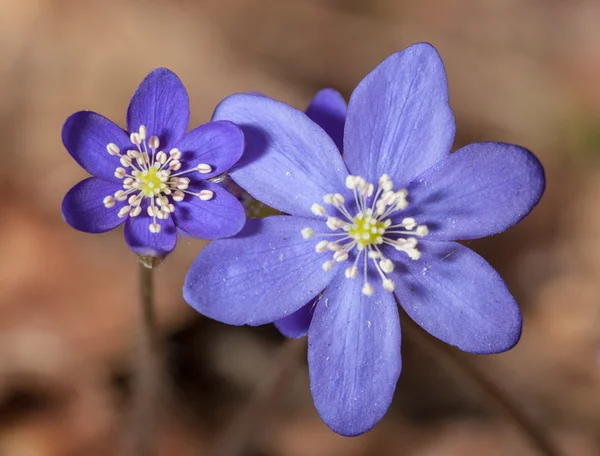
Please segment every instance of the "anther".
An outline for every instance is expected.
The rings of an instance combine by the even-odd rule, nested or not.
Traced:
[[[337,193],[335,194],[334,194],[332,198],[332,202],[334,206],[339,208],[340,207],[344,204],[345,200],[342,194]]]
[[[326,214],[325,208],[319,204],[318,203],[314,203],[311,207],[311,211],[314,212],[312,213],[318,216],[325,216]]]
[[[179,160],[181,158],[182,154],[180,150],[176,148],[172,148],[169,153],[170,157],[175,160]]]
[[[107,152],[111,155],[120,155],[120,148],[114,143],[110,143],[106,146]]]
[[[420,225],[416,227],[415,234],[422,237],[427,235],[429,233],[428,228],[426,225]]]
[[[178,190],[176,190],[173,194],[172,198],[173,198],[174,201],[179,202],[183,200],[185,195],[184,194],[182,191]]]
[[[142,140],[139,133],[133,132],[135,133],[131,133],[130,137],[130,141],[137,146],[139,146],[142,142]]]
[[[125,206],[121,208],[118,213],[118,217],[123,218],[127,216],[131,208],[130,206]]]
[[[389,279],[384,279],[382,283],[384,289],[389,292],[393,292],[395,290],[395,286],[393,281]]]
[[[115,203],[115,201],[114,197],[109,195],[110,196],[106,196],[103,200],[103,203],[106,208],[110,208],[114,207]]]
[[[302,237],[305,239],[309,239],[313,237],[314,235],[314,231],[313,229],[309,227],[306,227],[301,230]]]
[[[201,190],[198,194],[198,197],[203,201],[207,201],[213,198],[214,194],[215,193],[210,190],[204,189],[205,190]]]
[[[348,175],[346,178],[345,182],[346,186],[348,189],[352,189],[356,188],[356,177],[351,175]]]
[[[139,134],[140,138],[142,141],[146,139],[147,133],[147,128],[143,125],[142,124],[139,128]]]
[[[345,250],[338,250],[340,251],[336,251],[333,256],[333,259],[338,262],[342,262],[348,259],[348,252]]]
[[[367,296],[372,296],[374,292],[374,288],[373,287],[370,283],[366,282],[363,286],[362,289],[362,293]]]
[[[160,146],[160,141],[158,137],[156,136],[151,136],[149,139],[148,144],[151,150],[157,150]]]
[[[117,167],[114,174],[117,178],[121,179],[126,176],[126,171],[124,168],[120,167]]]
[[[165,164],[167,160],[167,156],[163,151],[159,151],[156,155],[155,160],[162,165],[163,164]]]
[[[151,225],[150,223],[149,230],[150,232],[155,234],[160,232],[161,230],[161,226],[157,223],[152,223]]]
[[[322,269],[326,272],[330,270],[333,266],[334,265],[333,261],[329,260],[322,264]]]
[[[315,248],[315,251],[318,253],[322,253],[328,250],[328,246],[329,242],[325,240],[318,242]]]
[[[345,277],[349,279],[352,279],[357,277],[358,275],[358,268],[355,266],[354,266],[347,268],[345,271]]]
[[[140,214],[142,210],[140,206],[137,206],[130,211],[130,215],[131,217],[135,217],[139,215]]]
[[[393,272],[394,268],[394,263],[389,259],[382,259],[379,264],[381,268],[382,272],[389,273]]]
[[[203,163],[199,164],[198,164],[196,168],[201,174],[208,174],[212,172],[212,168],[210,165]]]
[[[417,226],[415,219],[411,217],[407,217],[402,220],[402,223],[407,230],[411,230]]]

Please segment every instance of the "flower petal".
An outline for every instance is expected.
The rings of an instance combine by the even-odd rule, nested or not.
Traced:
[[[455,131],[454,117],[448,103],[448,95],[446,77],[442,61],[434,47],[426,43],[420,43],[409,47],[403,51],[391,55],[360,82],[352,94],[349,104],[344,137],[344,157],[350,172],[361,176],[375,184],[381,175],[388,174],[395,184],[404,185],[450,153]]]
[[[285,104],[264,96],[237,94],[227,98],[217,107],[213,120],[231,120],[242,128],[246,144],[244,156],[230,173],[231,177],[252,196],[268,206],[293,215],[315,218],[311,210],[312,203],[321,202],[325,194],[344,190],[347,171],[340,154],[331,138],[316,124],[303,113]]]
[[[422,241],[419,246],[423,254],[419,260],[413,261],[407,258],[405,254],[388,248],[384,253],[397,263],[396,269],[389,275],[396,285],[395,293],[402,306],[414,321],[435,337],[464,351],[474,353],[498,353],[510,349],[518,342],[521,333],[522,319],[518,306],[498,273],[481,257],[474,252],[458,243],[450,242],[432,242]]]
[[[65,147],[78,164],[90,174],[110,182],[121,182],[114,174],[116,168],[121,166],[118,156],[110,155],[107,150],[107,145],[113,143],[117,145],[123,153],[131,146],[128,136],[119,126],[101,115],[90,111],[80,111],[70,116],[65,122],[62,131],[62,140]]]
[[[167,151],[185,134],[189,121],[189,100],[185,87],[177,76],[169,70],[164,68],[158,68],[148,74],[137,89],[130,102],[127,114],[127,125],[129,133],[138,132],[141,125],[146,126],[148,136],[157,136],[160,141],[160,148]]]
[[[277,328],[285,337],[292,338],[300,338],[305,336],[308,332],[310,324],[312,320],[313,313],[316,303],[316,298],[292,314],[274,322],[274,323]]]
[[[175,211],[174,216],[177,227],[182,229],[188,234],[203,239],[214,239],[231,236],[239,232],[243,227],[246,219],[243,206],[235,197],[218,185],[211,182],[204,181],[190,184],[188,191],[197,193],[204,189],[214,193],[211,199],[205,201],[196,196],[186,194],[183,201],[175,203]]]
[[[244,150],[244,138],[241,129],[231,122],[225,121],[216,121],[199,126],[183,136],[175,145],[182,153],[181,161],[185,169],[192,169],[201,163],[210,165],[212,172],[204,174],[194,173],[195,177],[206,179],[216,176],[225,172],[239,160]]]
[[[258,325],[273,322],[295,312],[321,292],[338,270],[335,266],[327,272],[322,271],[321,265],[326,259],[323,255],[315,252],[315,240],[304,240],[300,233],[303,228],[309,226],[316,231],[324,228],[324,223],[299,217],[275,216],[262,219],[249,220],[243,230],[235,237],[214,241],[202,250],[187,274],[183,290],[184,299],[200,313],[219,321],[235,325]]]
[[[109,182],[93,177],[81,181],[69,190],[65,196],[62,203],[62,211],[65,221],[74,228],[81,231],[91,233],[102,233],[113,229],[123,223],[124,219],[117,216],[120,209],[126,203],[116,201],[114,207],[110,208],[105,207],[103,201],[106,196],[112,196],[117,191],[122,189],[122,185]]]
[[[316,407],[322,419],[334,431],[345,436],[354,436],[368,431],[383,417],[390,405],[401,370],[400,327],[397,305],[392,294],[376,286],[374,296],[367,297],[361,293],[362,283],[360,279],[347,279],[339,273],[325,291],[316,308],[308,334],[309,342],[308,358],[311,390]]]
[[[460,149],[421,175],[408,187],[410,206],[402,216],[413,216],[417,221],[428,225],[430,232],[427,239],[442,240],[475,239],[504,231],[515,224],[527,215],[539,201],[545,188],[544,168],[534,155],[525,149],[515,145],[500,143],[474,143]]]
[[[342,95],[334,89],[327,88],[319,91],[312,100],[306,111],[307,116],[321,127],[333,140],[340,151],[343,151],[343,138],[347,107],[346,103]]]
[[[147,213],[148,199],[144,198],[141,206],[143,211],[138,216],[134,217],[128,216],[125,225],[124,233],[126,242],[133,251],[139,255],[146,256],[161,257],[165,256],[174,250],[177,242],[177,235],[174,223],[173,217],[169,215],[168,219],[156,219],[156,222],[162,227],[159,233],[154,233],[150,232],[149,227],[154,221]]]

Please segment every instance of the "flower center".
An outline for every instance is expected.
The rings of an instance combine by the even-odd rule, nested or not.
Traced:
[[[315,203],[310,208],[315,215],[327,217],[326,225],[334,233],[315,233],[309,227],[302,229],[302,235],[306,240],[315,236],[328,238],[316,243],[316,251],[320,253],[333,251],[333,258],[324,262],[322,266],[324,271],[330,270],[335,262],[344,262],[349,259],[350,253],[356,248],[353,264],[344,271],[347,279],[357,278],[360,265],[363,272],[363,294],[370,296],[375,292],[368,279],[368,263],[370,259],[381,279],[384,290],[391,292],[396,288],[393,281],[386,276],[395,269],[394,263],[383,255],[386,247],[405,252],[413,260],[418,260],[422,254],[417,248],[418,242],[416,237],[425,237],[428,233],[427,225],[418,225],[413,217],[405,217],[397,224],[392,221],[396,214],[408,208],[407,189],[394,190],[389,176],[384,174],[379,180],[376,193],[374,185],[357,176],[347,176],[346,186],[353,191],[356,209],[353,216],[346,206],[344,196],[338,193],[324,195],[324,202],[335,208],[342,218],[331,216],[322,205]],[[362,257],[362,265],[358,264]]]
[[[176,148],[172,148],[167,155],[164,151],[159,150],[160,142],[158,136],[151,136],[147,139],[147,128],[141,125],[138,132],[131,133],[130,138],[131,142],[135,147],[122,154],[120,149],[115,143],[110,143],[105,147],[110,155],[118,156],[121,166],[116,168],[114,175],[123,181],[123,189],[105,197],[102,202],[106,208],[113,208],[117,201],[127,201],[127,205],[123,206],[118,213],[119,217],[137,217],[142,213],[142,201],[148,198],[147,215],[153,219],[149,226],[150,232],[157,234],[161,231],[161,226],[157,223],[157,219],[166,219],[174,212],[176,203],[183,201],[186,193],[206,201],[212,199],[214,195],[211,190],[202,190],[197,193],[187,191],[191,179],[182,176],[189,173],[196,172],[203,174],[213,173],[212,167],[202,162],[189,170],[180,171],[183,165],[181,161],[182,153]]]

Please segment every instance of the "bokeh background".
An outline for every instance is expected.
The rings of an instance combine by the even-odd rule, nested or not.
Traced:
[[[429,41],[439,49],[448,73],[451,101],[457,120],[456,146],[483,139],[518,143],[534,151],[546,167],[548,186],[542,202],[524,222],[504,234],[469,244],[501,272],[521,306],[525,320],[522,341],[507,354],[484,357],[461,355],[502,389],[542,427],[565,456],[600,455],[600,26],[600,2],[593,0],[137,0],[1,0],[0,9],[0,456],[87,456],[116,454],[127,430],[131,360],[138,323],[135,256],[126,248],[120,230],[98,236],[76,233],[61,220],[60,203],[65,192],[84,175],[59,141],[62,123],[74,110],[93,109],[123,125],[129,97],[150,69],[164,65],[179,74],[190,94],[193,126],[208,121],[215,104],[233,92],[257,90],[302,109],[318,89],[330,85],[348,96],[356,83],[386,56],[415,42]],[[165,335],[170,398],[161,410],[160,455],[204,455],[223,436],[247,435],[247,455],[373,455],[424,456],[535,455],[525,439],[462,375],[416,341],[403,340],[404,368],[391,411],[372,432],[352,440],[335,435],[319,420],[309,393],[305,354],[278,355],[283,340],[273,328],[232,328],[200,318],[182,300],[180,292],[185,272],[204,243],[184,239],[158,270],[156,282],[162,328]],[[254,394],[278,373],[284,375],[275,395],[255,410],[251,429],[230,430],[227,425],[246,412]],[[297,355],[282,372],[276,362]]]

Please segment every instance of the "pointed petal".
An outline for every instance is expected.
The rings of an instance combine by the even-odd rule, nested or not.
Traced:
[[[384,253],[397,263],[395,271],[389,275],[396,285],[395,293],[401,305],[414,321],[435,337],[466,352],[477,353],[499,353],[512,348],[518,341],[521,333],[522,319],[518,306],[498,273],[482,258],[474,252],[458,243],[422,241],[419,246],[423,254],[419,260],[413,261],[407,258],[405,254],[389,248]]]
[[[343,151],[343,137],[347,106],[343,96],[337,91],[333,89],[327,88],[319,91],[312,100],[306,112],[307,116],[321,127],[333,140],[340,151]]]
[[[184,169],[193,169],[199,164],[209,164],[213,171],[205,174],[194,173],[195,178],[208,179],[228,171],[240,158],[244,150],[244,139],[241,129],[231,122],[225,121],[216,121],[199,126],[182,137],[175,145],[182,153],[181,161]]]
[[[249,220],[243,230],[235,237],[214,241],[202,250],[187,274],[183,290],[184,300],[202,314],[222,322],[235,325],[258,325],[273,322],[295,312],[321,292],[338,270],[336,266],[327,272],[322,271],[321,265],[327,258],[322,254],[315,252],[315,240],[304,240],[300,233],[303,228],[309,226],[316,231],[324,228],[324,222],[289,216],[275,216],[262,219]]]
[[[358,84],[350,99],[344,137],[344,153],[346,163],[351,173],[360,175],[370,182],[376,182],[382,174],[388,174],[394,183],[403,186],[450,153],[455,131],[454,117],[448,103],[448,94],[446,77],[442,61],[434,47],[425,43],[419,43],[392,55],[378,66]]]
[[[136,91],[130,102],[127,114],[127,126],[129,133],[138,132],[141,125],[146,126],[148,136],[157,136],[160,141],[160,149],[167,152],[186,132],[189,121],[189,102],[186,90],[179,78],[170,70],[163,68],[157,68],[147,75]]]
[[[422,174],[408,187],[410,206],[402,216],[413,216],[417,221],[428,225],[430,232],[427,239],[436,240],[457,240],[479,238],[504,231],[515,224],[527,215],[539,201],[545,188],[545,180],[543,167],[534,155],[527,150],[515,145],[489,142],[471,144],[460,149]]]
[[[244,155],[230,174],[237,183],[255,198],[267,205],[286,213],[311,218],[316,218],[311,211],[312,203],[321,202],[324,195],[345,189],[346,168],[332,139],[303,113],[285,104],[264,96],[237,94],[227,98],[217,107],[213,119],[233,121],[242,128],[245,137],[246,147]]]
[[[395,300],[392,294],[379,287],[375,287],[375,295],[368,297],[361,293],[362,281],[358,279],[347,279],[339,273],[325,291],[317,305],[309,331],[309,343],[308,360],[312,395],[317,409],[324,422],[338,434],[353,436],[367,432],[383,417],[390,405],[401,370],[400,335],[400,324]]]
[[[282,335],[289,338],[300,338],[305,336],[308,332],[316,302],[316,298],[292,314],[284,318],[273,322]]]
[[[167,220],[156,219],[156,222],[162,227],[159,233],[154,233],[150,232],[149,227],[154,221],[147,213],[148,201],[145,197],[142,206],[142,211],[139,216],[134,217],[128,216],[125,225],[124,233],[126,242],[133,251],[139,255],[159,257],[165,256],[174,250],[177,242],[177,235],[174,223],[173,217],[169,216]]]
[[[90,111],[80,111],[72,115],[65,121],[62,131],[62,140],[66,149],[79,165],[89,173],[106,181],[117,183],[121,181],[114,174],[117,167],[121,166],[118,156],[110,155],[107,151],[107,145],[113,143],[117,145],[123,153],[131,146],[128,136],[119,126],[101,115]]]
[[[65,221],[74,228],[81,231],[91,233],[101,233],[114,229],[122,223],[126,219],[118,217],[118,212],[125,203],[117,201],[114,207],[110,208],[105,207],[103,201],[106,196],[112,196],[117,191],[122,189],[122,185],[109,182],[94,177],[83,180],[70,189],[65,196],[62,203],[62,211]]]
[[[214,239],[232,236],[241,230],[246,220],[244,209],[238,199],[218,185],[207,181],[190,184],[188,191],[198,193],[202,190],[212,191],[213,195],[211,199],[205,201],[196,196],[186,194],[183,201],[175,203],[175,211],[174,215],[176,225],[190,235],[203,239]]]

